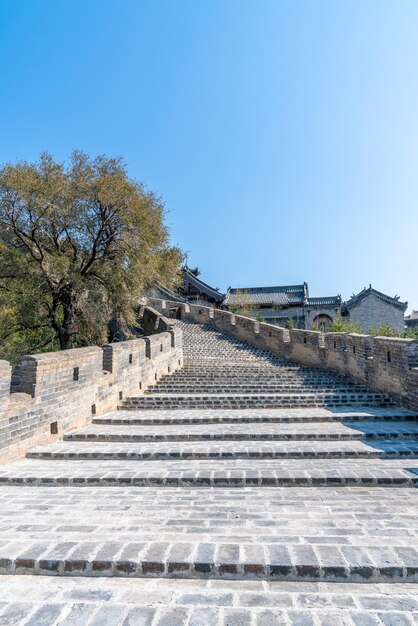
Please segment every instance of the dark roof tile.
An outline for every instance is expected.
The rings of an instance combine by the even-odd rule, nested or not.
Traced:
[[[334,305],[339,306],[341,303],[341,295],[336,296],[307,298],[305,302],[306,306],[330,306]]]
[[[346,308],[350,309],[366,297],[370,295],[373,295],[383,301],[403,310],[406,310],[408,303],[400,301],[398,296],[392,297],[375,290],[370,284],[369,288],[364,288],[361,292],[356,295],[353,295],[348,301],[344,303]]]
[[[276,286],[260,287],[238,288],[229,288],[224,301],[225,305],[239,305],[244,303],[252,305],[255,304],[275,305],[284,306],[294,303],[303,303],[307,293],[307,284],[300,285]]]

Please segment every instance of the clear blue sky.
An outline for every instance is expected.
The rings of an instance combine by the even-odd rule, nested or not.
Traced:
[[[189,265],[199,265],[204,280],[220,288],[309,282],[311,295],[330,295],[340,292],[345,298],[369,284],[392,295],[396,293],[418,310],[418,2],[414,0],[308,0],[0,0],[0,162],[35,158],[46,148],[58,159],[65,159],[73,149],[124,156],[131,175],[160,193],[166,203],[173,241],[189,252]]]

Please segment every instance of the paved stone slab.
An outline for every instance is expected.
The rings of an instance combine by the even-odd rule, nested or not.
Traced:
[[[416,495],[418,446],[416,415],[394,406],[391,398],[372,393],[338,375],[315,368],[301,367],[193,324],[185,334],[186,365],[183,371],[161,380],[156,392],[132,400],[130,409],[95,418],[95,424],[68,435],[66,440],[32,454],[30,458],[0,467],[0,625],[4,623],[105,624],[197,625],[346,624],[413,624],[417,616],[416,588],[409,583],[418,579],[418,537]],[[39,595],[28,598],[32,583],[10,601],[8,572],[13,572],[13,581],[34,580],[30,573],[37,573]],[[43,580],[48,573],[48,595],[42,596]],[[133,407],[141,403],[148,407],[143,412]],[[377,586],[379,579],[392,584]]]
[[[415,421],[418,417],[414,412],[398,407],[359,407],[354,410],[347,408],[323,408],[297,409],[293,408],[283,409],[251,409],[231,410],[209,409],[145,410],[125,410],[121,409],[93,419],[93,424],[123,424],[127,425],[142,424],[200,424],[223,423],[263,423],[268,422],[277,423],[318,422],[343,421],[347,422],[368,421],[391,421]]]
[[[350,459],[349,463],[344,459],[259,459],[243,460],[239,459],[173,460],[141,460],[140,464],[126,460],[70,460],[54,460],[26,459],[0,466],[0,485],[11,484],[18,486],[24,484],[55,486],[69,484],[80,486],[90,485],[101,486],[151,486],[230,487],[255,486],[260,487],[285,486],[315,486],[334,487],[340,485],[406,487],[418,484],[418,463],[414,460],[380,459]]]
[[[360,406],[381,407],[393,404],[392,400],[386,395],[374,392],[342,393],[337,392],[333,393],[317,391],[313,392],[260,394],[255,392],[246,394],[233,393],[213,394],[159,394],[126,398],[121,405],[122,408],[127,409],[193,408],[213,408],[236,409],[254,408],[305,407],[327,407]]]
[[[391,398],[382,393],[371,392],[363,386],[332,372],[325,372],[313,367],[302,367],[277,357],[265,350],[260,350],[225,333],[221,333],[209,325],[187,324],[179,323],[183,330],[185,366],[182,372],[163,377],[153,389],[138,397],[125,398],[121,405],[127,409],[141,408],[151,410],[161,408],[209,408],[240,409],[244,408],[308,407],[361,405],[381,407],[394,404]]]
[[[290,424],[269,424],[206,424],[203,429],[201,424],[144,426],[133,425],[128,428],[122,425],[90,425],[65,434],[64,440],[95,441],[173,441],[226,440],[258,440],[263,441],[270,440],[351,439],[356,439],[363,435],[363,431],[345,426],[341,423],[324,423],[319,426],[315,423],[311,424],[302,423]],[[386,433],[408,434],[413,436],[415,430],[418,437],[418,423],[398,423],[397,425],[389,424]],[[376,427],[381,433],[383,428],[380,424]],[[373,432],[371,426],[368,431]]]
[[[187,380],[181,381],[175,380],[168,380],[160,382],[156,386],[144,391],[144,395],[160,393],[189,393],[193,394],[220,393],[294,393],[312,391],[314,394],[317,390],[323,393],[360,393],[364,391],[364,387],[348,383],[326,382],[317,382],[308,384],[304,381],[290,381],[279,378],[275,382],[251,381],[245,382],[241,381],[234,383],[227,379],[215,381],[205,380],[198,380],[193,381]]]
[[[418,441],[412,440],[376,441],[367,443],[360,441],[341,440],[337,441],[214,441],[207,442],[193,441],[156,442],[152,443],[137,442],[71,441],[60,442],[35,449],[27,454],[27,458],[48,459],[124,459],[128,460],[159,459],[202,459],[217,458],[221,459],[294,458],[369,458],[390,456],[396,458],[402,456],[418,456]]]
[[[252,626],[271,625],[319,625],[328,623],[358,625],[399,624],[411,626],[417,621],[418,585],[404,584],[373,584],[365,585],[329,583],[302,583],[242,581],[167,580],[98,578],[80,581],[78,577],[56,578],[38,576],[2,576],[0,580],[1,603],[0,608],[0,625],[22,626],[32,623],[35,615],[57,613],[57,621],[46,624],[121,626],[167,624],[167,617],[176,611],[176,626],[231,626],[231,616],[235,615]]]
[[[93,424],[65,434],[64,441],[190,441],[231,440],[266,441],[305,440],[354,440],[360,438],[377,440],[394,439],[400,440],[411,439],[418,439],[418,422],[364,422],[355,426],[339,422],[327,423],[302,423],[232,424],[207,424],[202,428],[202,424],[180,425],[132,425],[127,429],[125,425],[105,424]]]
[[[30,573],[64,575],[75,573],[92,576],[213,577],[279,579],[283,580],[418,581],[418,528],[415,490],[355,489],[266,489],[244,488],[239,490],[217,489],[128,489],[123,490],[63,487],[54,489],[22,487],[18,490],[4,486],[0,491],[0,573]]]

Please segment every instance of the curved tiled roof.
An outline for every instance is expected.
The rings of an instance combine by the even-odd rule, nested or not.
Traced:
[[[234,293],[230,292],[227,293],[224,301],[225,304],[249,304],[253,305],[262,304],[278,305],[285,306],[289,304],[289,299],[286,293],[272,293],[268,292],[250,293],[248,291],[238,292],[240,291]]]
[[[410,315],[405,317],[405,320],[418,320],[418,311],[413,310],[411,314]]]
[[[339,306],[341,303],[341,295],[336,296],[307,298],[305,302],[306,306],[330,306],[334,305]]]
[[[184,270],[184,280],[188,282],[194,286],[199,291],[208,295],[217,301],[221,302],[224,298],[224,294],[221,293],[217,290],[211,287],[202,281],[186,267]]]
[[[153,291],[158,293],[164,300],[182,302],[187,302],[187,299],[179,294],[173,292],[169,289],[163,285],[157,284],[153,290]]]
[[[260,304],[286,306],[293,303],[303,303],[305,299],[307,288],[306,284],[300,285],[279,286],[261,287],[239,288],[229,288],[224,301],[225,305],[238,304],[242,304],[243,301],[248,304],[255,305]]]
[[[370,284],[369,288],[365,288],[358,294],[353,296],[346,302],[344,304],[347,309],[349,309],[356,305],[359,302],[369,295],[373,295],[385,302],[405,311],[409,303],[400,301],[398,296],[392,297],[375,290]]]

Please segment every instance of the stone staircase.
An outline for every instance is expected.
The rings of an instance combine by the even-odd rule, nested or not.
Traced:
[[[391,595],[392,583],[418,583],[418,522],[415,487],[418,482],[418,424],[414,412],[395,406],[389,396],[373,392],[338,375],[287,362],[207,326],[180,322],[184,332],[185,367],[179,372],[163,378],[143,395],[122,400],[120,410],[94,418],[91,425],[66,433],[62,441],[30,451],[26,458],[0,467],[0,573],[12,575],[27,574],[163,578],[191,579],[255,581],[289,581],[300,583],[390,583],[386,595]],[[370,612],[370,621],[346,621],[333,623],[384,624]],[[242,622],[223,621],[218,617],[195,624],[238,624]],[[248,624],[293,623],[288,615],[284,622],[249,620]],[[399,610],[404,624],[411,624],[410,617]]]
[[[211,327],[182,322],[185,341],[184,349],[186,361],[184,369],[171,376],[163,377],[157,385],[140,397],[127,398],[121,406],[125,409],[156,409],[169,408],[176,409],[219,408],[226,409],[320,407],[341,407],[346,406],[381,407],[394,405],[389,397],[379,393],[372,393],[364,387],[340,376],[312,368],[290,364],[266,351],[256,349],[228,334],[221,334]]]

